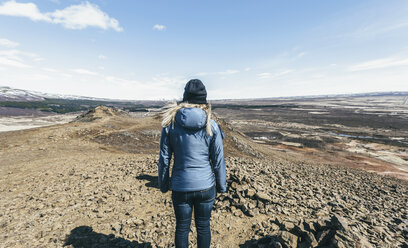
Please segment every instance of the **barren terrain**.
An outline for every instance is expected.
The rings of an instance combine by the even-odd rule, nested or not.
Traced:
[[[93,111],[82,115],[72,122],[37,128],[0,133],[0,247],[173,247],[173,236],[175,223],[170,194],[162,194],[157,187],[157,166],[160,131],[160,120],[151,115],[136,117],[112,108],[99,107]],[[225,147],[229,192],[218,196],[212,217],[213,247],[407,247],[408,223],[408,182],[394,177],[367,172],[349,165],[343,166],[340,160],[329,164],[330,156],[324,157],[323,149],[271,141],[262,125],[257,125],[258,129],[250,128],[253,123],[262,123],[284,135],[289,135],[294,131],[285,124],[285,114],[277,123],[272,111],[268,112],[259,120],[255,115],[248,120],[247,112],[231,109],[227,112],[218,107],[215,112],[219,122],[226,133]],[[322,133],[320,122],[308,123],[294,121],[301,133]],[[377,151],[375,146],[349,137],[332,137],[336,144],[344,138],[349,142],[362,142],[364,149]],[[406,131],[401,124],[394,135],[406,139]],[[355,152],[334,149],[335,155]],[[195,230],[192,225],[191,244],[195,245]],[[373,161],[384,165],[383,159],[372,157]],[[264,142],[258,144],[255,137],[265,137]],[[395,148],[394,144],[375,143]],[[285,142],[300,143],[295,140],[281,140]],[[395,169],[397,164],[389,162],[390,166]],[[250,135],[258,131],[264,134]],[[281,128],[288,130],[285,134]]]
[[[69,113],[71,114],[60,114],[40,116],[4,116],[0,117],[0,132],[4,132],[16,130],[20,130],[33,128],[53,125],[66,123],[74,119],[79,113],[75,114]]]
[[[264,100],[251,101],[246,103],[230,101],[228,106],[224,108],[225,102],[219,105],[215,104],[215,111],[238,130],[243,132],[260,144],[268,144],[271,149],[287,153],[295,157],[301,157],[310,161],[322,162],[363,169],[408,180],[408,105],[404,103],[405,96],[378,96],[376,97],[339,97],[327,98]]]

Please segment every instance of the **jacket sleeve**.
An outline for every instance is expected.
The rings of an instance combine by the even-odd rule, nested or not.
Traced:
[[[224,155],[223,146],[223,140],[224,134],[217,124],[214,122],[212,123],[213,131],[213,136],[210,143],[210,157],[214,172],[216,181],[216,188],[218,193],[223,193],[227,192],[226,179],[226,171]]]
[[[169,141],[169,137],[168,133],[169,131],[169,127],[164,127],[162,130],[161,134],[160,145],[160,153],[158,165],[158,184],[161,191],[161,192],[166,193],[169,189],[170,188],[169,183],[170,185],[169,178],[169,168],[172,155],[172,150],[171,145]]]

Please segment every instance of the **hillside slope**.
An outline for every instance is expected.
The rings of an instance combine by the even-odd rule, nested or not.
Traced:
[[[153,116],[134,118],[121,111],[104,107],[98,107],[70,123],[27,130],[0,133],[0,217],[0,247],[172,247],[175,223],[170,194],[162,194],[157,187],[157,165],[160,134],[160,120]],[[262,145],[254,143],[243,134],[236,131],[222,120],[218,120],[226,134],[225,145],[229,192],[217,197],[212,219],[213,241],[215,247],[407,247],[408,223],[408,183],[397,179],[357,170],[320,164],[309,164],[299,161],[294,161],[277,152],[271,152]],[[192,226],[191,244],[195,244],[195,231]]]

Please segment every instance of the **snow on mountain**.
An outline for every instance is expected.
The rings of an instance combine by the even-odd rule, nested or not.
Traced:
[[[41,101],[46,99],[44,98],[52,98],[72,100],[87,100],[110,101],[124,101],[128,102],[133,100],[117,99],[100,98],[81,96],[73,95],[55,94],[19,89],[12,88],[7,86],[0,86],[0,101]],[[262,98],[234,99],[237,100],[244,100],[248,101],[255,100],[283,99],[306,98],[319,98],[342,97],[359,97],[392,96],[407,96],[408,92],[396,91],[398,92],[370,92],[366,93],[344,94],[319,95],[303,96],[280,97]]]
[[[41,96],[32,92],[24,90],[19,89],[15,89],[8,87],[0,87],[0,101],[41,101],[45,99]]]
[[[56,98],[60,99],[79,100],[98,100],[107,101],[112,99],[99,98],[80,96],[70,95],[56,94],[46,93],[35,91],[25,90],[12,88],[7,86],[0,86],[0,101],[41,101],[46,99],[44,98]]]

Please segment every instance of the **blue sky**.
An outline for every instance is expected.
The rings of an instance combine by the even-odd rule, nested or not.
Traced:
[[[191,78],[199,78],[206,84],[209,99],[269,97],[385,91],[408,91],[408,1],[358,1],[352,0],[332,1],[328,0],[294,1],[227,1],[170,1],[100,0],[96,1],[56,0],[28,1],[18,0],[0,0],[0,85],[46,92],[121,99],[178,99],[182,96],[184,84]]]

